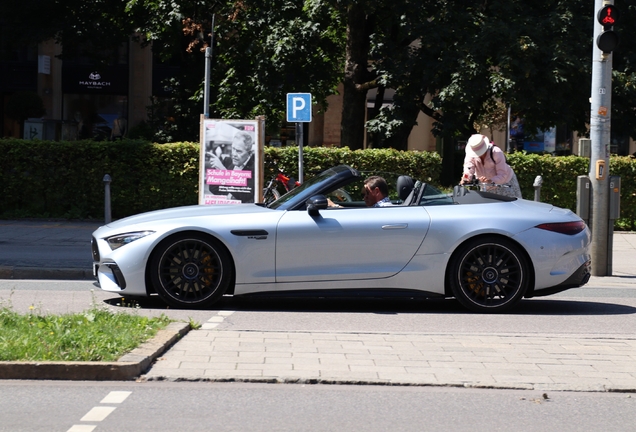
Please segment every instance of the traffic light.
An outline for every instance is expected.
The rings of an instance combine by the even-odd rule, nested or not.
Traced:
[[[618,45],[620,41],[618,34],[613,29],[614,24],[618,21],[620,14],[619,10],[613,5],[606,5],[597,12],[597,21],[603,26],[603,31],[598,36],[596,40],[597,47],[606,54],[611,53]]]

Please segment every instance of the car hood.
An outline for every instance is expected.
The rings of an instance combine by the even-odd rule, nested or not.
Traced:
[[[115,221],[104,226],[114,229],[123,227],[162,221],[164,222],[174,219],[180,219],[205,216],[214,216],[231,215],[270,212],[277,211],[254,204],[231,204],[227,205],[200,205],[186,206],[166,209],[143,213]]]

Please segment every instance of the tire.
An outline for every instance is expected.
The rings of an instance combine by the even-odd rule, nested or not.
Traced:
[[[150,265],[151,280],[158,295],[169,305],[180,308],[200,308],[212,305],[226,292],[230,281],[231,264],[227,252],[214,240],[206,236],[195,233],[185,233],[170,237],[161,242],[155,249],[151,258]]]
[[[476,239],[465,244],[454,254],[449,269],[450,285],[454,296],[463,306],[472,311],[490,313],[507,311],[518,303],[526,292],[529,284],[529,267],[526,256],[517,245],[504,238],[491,237]]]
[[[280,198],[280,194],[278,190],[277,190],[273,185],[271,189],[264,189],[263,194],[263,201],[266,205]]]

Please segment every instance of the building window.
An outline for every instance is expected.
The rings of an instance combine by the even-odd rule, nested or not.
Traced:
[[[71,94],[65,94],[63,100],[64,140],[89,139],[100,141],[122,138],[127,132],[127,120],[128,100],[127,96],[113,95]]]

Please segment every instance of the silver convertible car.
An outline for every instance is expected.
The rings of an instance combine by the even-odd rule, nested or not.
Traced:
[[[543,296],[584,285],[590,277],[589,231],[585,223],[573,212],[552,205],[458,187],[451,193],[443,193],[426,183],[404,176],[396,177],[391,196],[394,206],[367,209],[361,197],[366,174],[343,164],[318,174],[272,203],[182,207],[149,212],[122,219],[101,227],[94,232],[92,242],[95,275],[101,288],[128,297],[157,295],[172,307],[205,309],[226,295],[241,296],[254,295],[374,297],[397,296],[454,298],[467,308],[477,312],[500,312],[508,310],[525,297]]]

